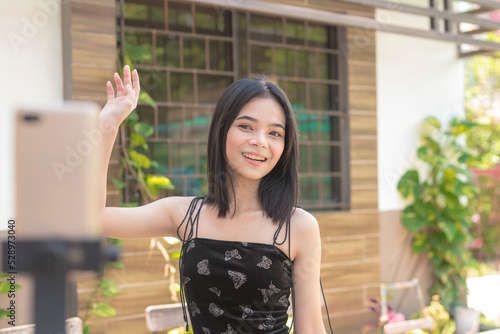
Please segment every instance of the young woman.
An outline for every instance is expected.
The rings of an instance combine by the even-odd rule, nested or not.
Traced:
[[[321,247],[318,223],[312,215],[297,207],[298,187],[298,132],[291,106],[286,96],[280,88],[261,79],[242,79],[229,86],[218,100],[210,128],[208,142],[208,171],[209,191],[205,197],[167,197],[138,208],[105,207],[107,169],[109,158],[120,124],[136,106],[140,90],[138,73],[125,66],[123,80],[115,73],[116,96],[111,82],[107,82],[107,103],[99,115],[99,124],[103,133],[103,156],[100,176],[103,230],[106,236],[118,238],[145,238],[165,236],[178,237],[183,241],[180,263],[181,295],[185,308],[185,320],[189,317],[194,333],[287,333],[287,312],[291,289],[293,302],[295,334],[325,333],[320,304],[320,269]]]

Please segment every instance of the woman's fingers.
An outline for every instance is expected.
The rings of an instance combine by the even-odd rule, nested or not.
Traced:
[[[129,65],[125,65],[123,69],[123,82],[124,86],[128,85],[132,86],[131,77],[131,73]]]
[[[122,81],[118,73],[115,73],[114,76],[114,80],[116,85],[117,91],[116,97],[120,97],[124,95],[124,86]]]
[[[132,73],[133,90],[135,93],[135,98],[134,109],[137,105],[138,100],[140,93],[140,82],[138,73],[136,69],[134,69],[134,71]]]
[[[106,84],[107,97],[107,101],[114,99],[115,95],[113,86],[109,80]]]

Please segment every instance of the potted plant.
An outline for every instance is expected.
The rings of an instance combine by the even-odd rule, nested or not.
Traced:
[[[468,247],[472,239],[469,233],[472,212],[469,203],[475,197],[477,190],[471,179],[471,175],[467,168],[467,162],[474,158],[465,146],[464,136],[475,124],[455,118],[451,120],[447,128],[443,128],[435,117],[429,117],[424,121],[422,143],[416,153],[422,164],[422,168],[409,170],[399,179],[398,190],[403,198],[410,201],[401,214],[401,222],[413,236],[412,246],[414,254],[427,253],[432,264],[434,282],[430,293],[439,295],[443,306],[450,311],[461,304],[461,298],[466,288],[466,270],[477,264]]]

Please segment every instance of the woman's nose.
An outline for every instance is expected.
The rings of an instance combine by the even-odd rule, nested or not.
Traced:
[[[268,146],[266,134],[262,132],[255,132],[253,137],[251,140],[251,144],[252,144],[258,147],[262,147],[264,148]]]

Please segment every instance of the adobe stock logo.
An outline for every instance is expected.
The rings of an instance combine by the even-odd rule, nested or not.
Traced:
[[[29,41],[35,38],[43,27],[45,27],[49,22],[51,18],[53,18],[59,14],[61,10],[61,5],[68,0],[41,0],[37,2],[40,8],[29,18],[25,17],[21,18],[21,27],[19,31],[15,32],[12,31],[8,33],[7,37],[16,55],[19,54],[21,47],[29,43]]]

